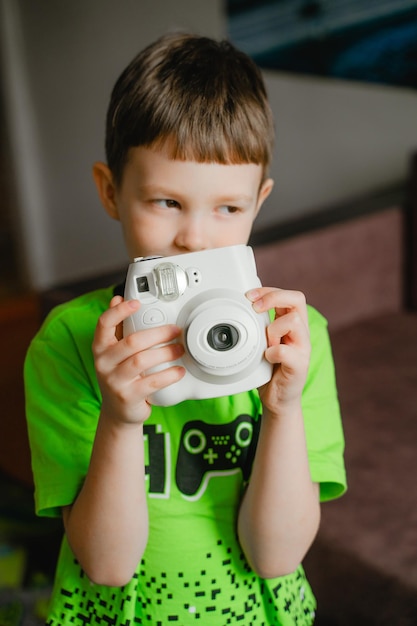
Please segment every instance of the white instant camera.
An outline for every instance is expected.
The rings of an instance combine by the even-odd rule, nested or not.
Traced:
[[[180,381],[153,393],[150,399],[154,405],[170,406],[188,399],[202,399],[234,394],[259,387],[271,379],[272,367],[263,356],[266,348],[266,328],[270,321],[268,313],[257,314],[245,295],[247,291],[260,285],[252,249],[244,245],[225,247],[168,257],[155,257],[137,258],[128,268],[125,290],[125,299],[138,299],[141,303],[140,309],[124,321],[124,336],[139,330],[173,323],[183,329],[182,342],[185,349],[183,357],[174,363],[185,366],[186,374]],[[154,368],[155,371],[171,366],[171,362]]]

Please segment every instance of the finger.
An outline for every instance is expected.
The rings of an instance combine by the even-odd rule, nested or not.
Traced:
[[[138,397],[144,399],[148,404],[152,404],[152,394],[159,390],[169,386],[177,382],[182,379],[186,372],[185,368],[178,366],[173,366],[137,379],[130,384],[127,392],[131,397],[133,401],[137,401]]]
[[[246,295],[253,305],[254,310],[260,313],[271,309],[275,309],[277,315],[284,315],[289,311],[294,309],[298,311],[308,326],[308,319],[305,295],[301,291],[287,290],[276,288],[261,287],[257,289],[249,291]]]
[[[117,387],[125,381],[143,378],[152,372],[149,371],[161,366],[160,371],[167,368],[167,365],[177,361],[184,353],[184,349],[182,345],[177,343],[172,343],[163,346],[135,353],[110,371],[109,380],[110,384]]]
[[[140,308],[140,302],[136,300],[132,300],[124,301],[119,295],[111,299],[109,310],[108,309],[100,316],[98,320],[93,343],[93,347],[97,349],[101,346],[107,346],[110,344],[115,343],[118,339],[116,332],[117,327],[127,318],[134,313]]]
[[[287,344],[281,343],[281,344],[268,347],[265,353],[265,357],[270,364],[279,365],[289,371],[294,372],[300,367],[300,355],[294,348]]]
[[[177,382],[182,379],[186,372],[185,368],[180,366],[173,366],[157,373],[150,374],[143,379],[147,387],[146,399],[149,404],[152,404],[152,398],[150,397],[154,392],[164,388]]]
[[[96,369],[102,373],[108,372],[122,363],[135,355],[154,348],[163,344],[170,344],[181,334],[181,330],[175,325],[168,325],[149,329],[141,330],[125,337],[119,341],[116,340],[109,343],[100,343],[97,338],[93,344]]]
[[[133,380],[127,378],[120,380],[117,387],[112,387],[110,377],[105,386],[106,391],[103,395],[103,402],[107,401],[109,411],[122,411],[125,420],[130,421],[137,421],[142,416],[143,420],[150,416],[146,408],[144,414],[144,403],[151,405],[150,396],[156,391],[179,381],[185,374],[185,368],[178,366],[171,366],[163,370],[142,376],[136,376]],[[116,393],[112,389],[117,389]]]
[[[172,342],[180,336],[181,330],[178,326],[171,324],[152,328],[139,330],[123,338],[123,340],[119,342],[117,349],[120,360],[123,360],[130,357],[133,353],[141,352],[165,344]]]
[[[113,308],[119,304],[124,301],[124,298],[118,294],[111,299],[109,306],[109,308]]]
[[[249,291],[246,295],[253,304],[255,309],[265,311],[271,308],[279,308],[283,309],[302,308],[306,308],[306,299],[304,294],[300,291],[276,288],[261,287],[257,289]]]
[[[110,302],[109,308],[113,308],[117,306],[119,304],[125,300],[122,296],[114,296]],[[117,340],[121,340],[123,337],[123,324],[121,323],[116,326],[116,331],[115,333]]]
[[[295,309],[284,315],[276,318],[267,328],[267,332],[268,346],[277,345],[283,342],[296,344],[300,346],[304,346],[308,347],[310,345],[309,336],[309,329],[300,313]]]

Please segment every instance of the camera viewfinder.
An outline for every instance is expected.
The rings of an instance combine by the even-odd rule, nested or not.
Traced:
[[[149,292],[149,287],[148,278],[145,276],[141,276],[137,278],[137,284],[138,292],[141,293]]]

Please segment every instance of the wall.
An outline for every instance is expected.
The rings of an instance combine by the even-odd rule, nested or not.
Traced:
[[[3,73],[20,208],[18,227],[21,233],[21,251],[26,263],[29,284],[36,289],[45,288],[58,282],[121,266],[127,263],[118,226],[105,215],[97,199],[91,176],[91,165],[95,160],[104,158],[104,121],[111,88],[123,68],[139,50],[168,29],[181,28],[215,37],[222,35],[223,20],[220,1],[170,0],[29,0],[0,0],[0,40],[2,44]]]
[[[409,167],[409,159],[412,152],[417,149],[417,90],[413,90],[327,79],[266,73],[270,98],[276,119],[277,135],[273,172],[276,183],[273,191],[258,219],[259,227],[342,203],[385,188],[405,180]]]
[[[91,177],[91,163],[103,158],[104,120],[110,90],[120,71],[139,49],[170,28],[179,27],[216,37],[224,35],[226,26],[221,0],[122,0],[0,0],[0,30],[5,88],[20,211],[21,252],[26,265],[29,285],[38,290],[66,280],[76,279],[122,266],[127,262],[118,226],[104,214],[97,199]],[[259,228],[400,181],[405,177],[409,153],[417,144],[417,93],[413,91],[267,73],[266,78],[275,115],[278,134],[273,175],[277,185],[255,225]]]

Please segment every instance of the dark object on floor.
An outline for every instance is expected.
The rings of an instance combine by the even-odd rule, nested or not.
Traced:
[[[12,478],[4,473],[0,473],[0,546],[10,546],[10,550],[21,550],[24,554],[24,558],[22,582],[23,586],[30,587],[40,578],[46,581],[52,582],[58,553],[63,533],[63,528],[61,519],[41,518],[37,517],[34,512],[33,489]]]
[[[24,607],[22,603],[18,600],[11,600],[2,605],[0,602],[0,626],[20,626],[22,623],[24,612]]]

